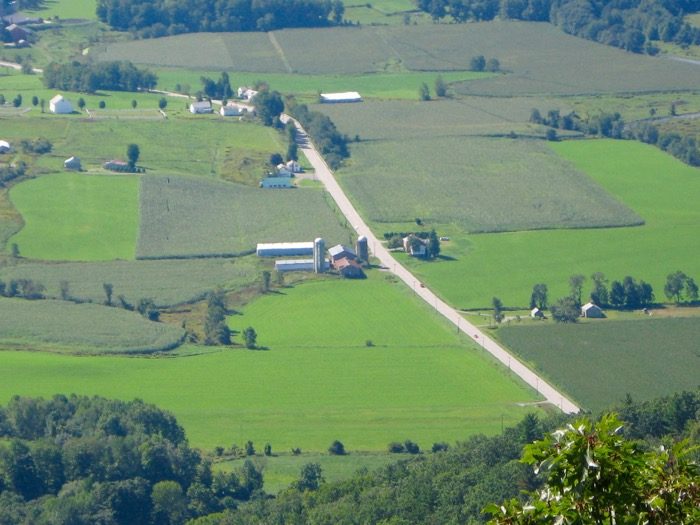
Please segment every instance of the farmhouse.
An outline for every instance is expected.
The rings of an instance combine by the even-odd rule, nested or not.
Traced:
[[[283,256],[287,257],[298,256],[304,256],[313,255],[314,251],[314,242],[286,242],[282,243],[257,243],[256,253],[258,257],[276,257]]]
[[[11,147],[10,143],[4,140],[0,140],[0,154],[2,154],[6,153],[10,151]]]
[[[123,161],[117,160],[111,160],[103,163],[103,168],[111,171],[120,172],[130,172],[132,171],[128,163]]]
[[[65,160],[64,163],[64,168],[70,170],[80,171],[82,169],[81,164],[81,162],[79,158],[74,156],[71,156],[71,157]]]
[[[532,309],[530,313],[530,317],[534,319],[544,319],[545,317],[544,313],[538,308],[536,307]]]
[[[258,93],[258,91],[248,87],[243,86],[238,88],[237,93],[238,97],[243,99],[246,100],[250,100],[255,97]]]
[[[590,301],[581,307],[581,316],[587,318],[606,318],[605,314],[601,308]]]
[[[281,163],[276,166],[277,172],[277,176],[280,177],[292,177],[294,176],[292,172],[287,168],[286,164]]]
[[[320,102],[325,103],[344,103],[361,102],[362,98],[358,92],[343,92],[341,93],[324,93],[320,94]]]
[[[49,103],[49,109],[52,113],[59,114],[69,114],[73,112],[72,104],[62,96],[63,95],[58,94],[51,99]]]
[[[276,176],[278,177],[267,177],[261,180],[260,187],[269,189],[273,188],[284,189],[294,188],[295,187],[290,178],[288,177]]]
[[[293,160],[291,160],[286,163],[286,169],[291,172],[294,173],[300,173],[303,171],[300,165],[297,161]]]
[[[195,102],[191,103],[189,109],[192,114],[203,114],[212,113],[213,111],[212,107],[211,102],[207,100],[208,101],[203,101]]]
[[[420,238],[412,234],[407,236],[402,239],[403,243],[404,251],[412,256],[417,257],[426,257],[428,253],[427,246],[427,241]]]

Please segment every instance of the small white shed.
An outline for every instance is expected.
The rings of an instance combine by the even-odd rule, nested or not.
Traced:
[[[590,301],[581,307],[581,316],[587,318],[606,318],[605,314],[601,308]]]
[[[537,307],[536,307],[532,309],[530,313],[530,317],[534,319],[544,319],[545,316],[543,312]]]
[[[49,109],[52,113],[59,114],[69,114],[73,112],[73,108],[70,102],[63,97],[62,95],[58,94],[51,99],[49,103]]]
[[[0,154],[6,153],[10,151],[11,147],[10,143],[4,140],[0,140]]]

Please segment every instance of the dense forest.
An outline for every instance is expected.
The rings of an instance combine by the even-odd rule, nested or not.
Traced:
[[[98,90],[127,91],[137,91],[141,89],[153,89],[158,81],[156,75],[145,69],[139,69],[130,62],[123,61],[84,64],[76,62],[61,64],[52,62],[44,69],[43,76],[44,85],[48,88],[89,93],[93,93]]]
[[[165,0],[97,0],[97,17],[115,29],[123,31],[130,31],[145,38],[192,32],[267,31],[290,27],[318,27],[341,23],[345,9],[341,0],[180,0],[176,2]]]
[[[0,412],[0,524],[162,524],[330,524],[482,523],[488,519],[481,511],[490,503],[521,498],[521,490],[539,490],[545,481],[520,460],[524,446],[546,437],[551,442],[552,431],[571,420],[561,414],[544,420],[528,414],[518,425],[495,437],[475,436],[451,446],[434,446],[434,452],[414,455],[371,473],[363,469],[346,481],[325,484],[321,468],[316,464],[305,465],[297,482],[273,499],[262,492],[262,475],[249,460],[241,469],[229,474],[213,473],[209,462],[188,446],[183,430],[172,415],[137,400],[129,403],[98,398],[55,396],[51,401],[15,397]],[[662,443],[670,450],[673,444],[685,439],[686,461],[700,459],[699,451],[691,446],[700,443],[700,390],[640,404],[628,398],[616,409],[623,422],[623,436],[614,439],[628,452],[653,455]],[[691,463],[689,496],[700,502],[700,474]],[[607,425],[621,426],[608,417]],[[569,425],[569,433],[579,433]]]
[[[655,54],[657,50],[652,41],[672,42],[681,45],[700,44],[700,29],[691,26],[683,20],[684,15],[698,10],[697,0],[415,0],[418,8],[429,13],[435,21],[448,16],[456,22],[493,20],[497,16],[503,19],[549,22],[559,27],[567,33],[637,53]]]

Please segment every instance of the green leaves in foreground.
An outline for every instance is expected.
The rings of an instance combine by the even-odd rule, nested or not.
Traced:
[[[621,436],[622,425],[615,415],[606,415],[595,425],[585,418],[556,431],[544,439],[525,447],[522,461],[534,466],[535,473],[546,477],[546,482],[541,489],[530,493],[528,503],[524,505],[514,498],[501,506],[491,505],[484,510],[494,516],[490,523],[495,525],[518,524],[632,524],[688,524],[700,522],[700,471],[697,464],[688,460],[687,442],[680,442],[671,449],[641,450],[637,444]]]

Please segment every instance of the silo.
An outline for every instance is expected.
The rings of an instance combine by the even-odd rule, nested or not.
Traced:
[[[325,241],[321,238],[316,238],[314,241],[313,257],[314,263],[314,273],[321,273],[325,272]]]
[[[369,263],[368,240],[366,236],[361,236],[357,239],[356,246],[356,252],[359,259],[365,263]]]

